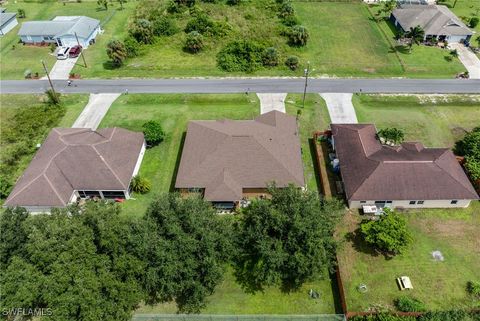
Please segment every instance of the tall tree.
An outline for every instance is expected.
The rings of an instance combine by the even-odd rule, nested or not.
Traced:
[[[0,270],[4,270],[13,256],[17,255],[22,256],[24,253],[24,246],[28,236],[24,224],[29,216],[28,212],[22,208],[7,208],[4,212],[0,214]]]
[[[205,304],[205,298],[212,293],[222,277],[229,247],[228,230],[221,217],[217,216],[210,203],[198,197],[191,197],[183,198],[176,194],[162,194],[151,204],[145,217],[146,225],[149,229],[148,236],[148,245],[144,257],[148,260],[143,284],[148,294],[148,303],[165,302],[175,300],[180,312],[199,312]]]
[[[384,2],[383,1],[382,11],[388,18],[390,15],[397,6],[397,0],[388,0]]]
[[[237,244],[239,254],[234,257],[235,274],[240,284],[247,290],[253,292],[260,290],[269,285],[281,285],[284,290],[294,290],[301,286],[307,280],[315,276],[321,276],[333,267],[337,243],[334,239],[333,234],[335,226],[344,211],[340,202],[335,200],[331,201],[321,200],[316,193],[303,191],[293,186],[282,189],[273,187],[269,190],[273,198],[267,199],[255,200],[243,211],[238,224],[235,228]]]
[[[115,66],[121,66],[127,57],[127,51],[124,44],[119,40],[113,39],[108,42],[106,50],[108,56]]]
[[[407,32],[405,36],[410,40],[409,47],[409,51],[411,52],[413,47],[413,43],[418,45],[423,41],[425,36],[425,32],[423,28],[419,26],[415,26],[417,27],[411,27],[409,31]]]

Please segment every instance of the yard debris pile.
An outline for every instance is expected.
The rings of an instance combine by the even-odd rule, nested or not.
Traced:
[[[434,258],[435,261],[442,261],[442,262],[444,261],[444,257],[442,253],[440,252],[442,251],[436,250],[431,253],[433,258]]]

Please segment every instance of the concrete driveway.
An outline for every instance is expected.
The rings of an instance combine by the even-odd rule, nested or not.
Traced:
[[[352,103],[352,93],[320,93],[321,96],[325,101],[327,105],[331,120],[331,123],[341,124],[352,123],[358,123],[354,107]]]
[[[260,101],[261,109],[261,114],[262,114],[275,110],[285,113],[285,101],[287,94],[285,93],[257,93],[257,95]]]
[[[462,44],[457,43],[449,44],[449,48],[457,50],[460,60],[467,70],[468,70],[470,79],[480,79],[480,60],[472,50],[466,47]]]
[[[50,71],[50,78],[53,79],[61,80],[65,80],[69,79],[69,75],[71,71],[75,65],[79,57],[75,58],[70,58],[63,60],[57,60],[56,62]],[[48,77],[44,76],[46,77],[42,77],[42,79],[46,79]]]
[[[86,128],[97,129],[97,128],[113,102],[121,95],[117,93],[112,94],[91,94],[88,103],[71,128]]]

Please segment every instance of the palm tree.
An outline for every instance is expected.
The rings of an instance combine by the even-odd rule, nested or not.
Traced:
[[[422,27],[420,27],[419,25],[415,27],[411,27],[409,31],[406,34],[406,38],[410,39],[410,42],[409,47],[411,53],[413,45],[413,44],[417,44],[418,45],[423,41],[425,36],[425,32]]]
[[[396,7],[397,5],[397,1],[395,0],[389,0],[385,2],[384,1],[382,11],[385,13],[388,18],[392,12]]]

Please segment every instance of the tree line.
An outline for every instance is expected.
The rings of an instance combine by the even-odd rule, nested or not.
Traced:
[[[206,305],[206,298],[214,292],[228,266],[232,266],[238,283],[248,292],[260,291],[267,286],[278,286],[285,291],[294,291],[311,278],[328,277],[328,272],[333,269],[337,243],[333,237],[333,231],[343,212],[343,205],[338,201],[325,201],[314,193],[291,187],[280,189],[271,187],[272,198],[256,200],[236,215],[219,216],[209,202],[199,197],[185,197],[172,193],[158,195],[143,216],[132,217],[121,214],[121,206],[113,202],[89,201],[82,206],[74,205],[64,209],[53,209],[51,214],[30,215],[24,208],[7,209],[0,215],[0,250],[1,288],[0,307],[3,311],[14,308],[51,308],[53,314],[44,316],[41,320],[129,320],[140,303],[152,304],[174,301],[181,313],[198,313]]]

